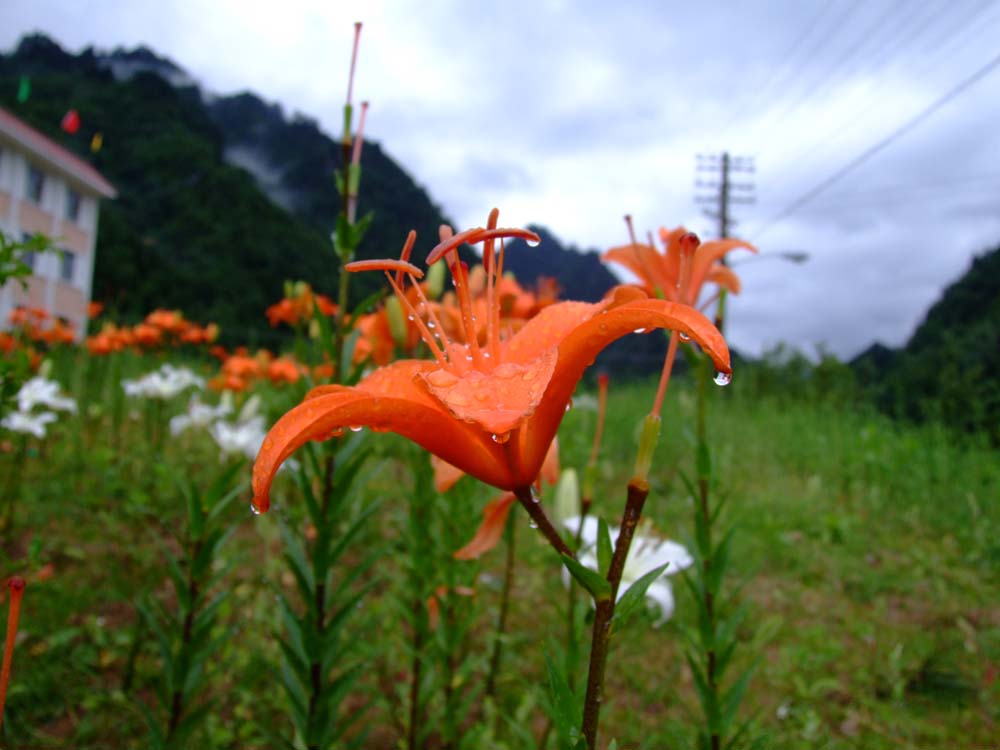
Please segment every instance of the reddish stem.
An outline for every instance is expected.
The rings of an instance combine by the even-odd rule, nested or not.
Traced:
[[[22,597],[26,583],[24,579],[18,576],[13,576],[8,580],[7,585],[10,590],[10,601],[5,645],[3,654],[2,669],[0,669],[0,724],[2,724],[3,714],[10,675],[10,671]]]

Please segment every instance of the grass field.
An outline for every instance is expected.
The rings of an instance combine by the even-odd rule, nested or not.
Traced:
[[[1000,461],[996,451],[933,426],[905,427],[841,399],[795,398],[741,381],[739,372],[730,388],[713,390],[709,411],[714,468],[727,503],[724,520],[738,524],[729,584],[749,606],[737,661],[757,664],[740,716],[753,719],[748,737],[768,748],[996,748],[1000,715]],[[0,474],[14,505],[15,525],[4,544],[3,572],[28,578],[3,730],[4,747],[98,748],[150,746],[141,703],[160,721],[153,688],[164,666],[135,603],[147,596],[172,609],[167,555],[181,553],[188,529],[179,479],[206,487],[225,467],[209,435],[194,430],[170,439],[164,421],[185,409],[187,393],[164,403],[113,397],[121,373],[150,371],[153,359],[125,358],[116,374],[103,360],[76,360],[67,355],[54,373],[80,402],[79,414],[62,417],[43,442],[6,434]],[[535,748],[548,737],[546,655],[564,656],[567,596],[558,561],[518,510],[511,611],[493,698],[484,697],[505,560],[503,544],[475,563],[453,561],[449,555],[472,536],[491,490],[467,478],[445,495],[415,504],[409,495],[422,454],[393,435],[347,434],[370,450],[358,487],[343,507],[343,527],[376,501],[379,505],[349,547],[335,576],[349,592],[366,591],[345,622],[337,669],[356,665],[357,676],[338,709],[354,722],[346,734],[366,747],[404,747],[415,646],[408,619],[437,589],[432,581],[415,582],[414,569],[436,571],[442,623],[421,646],[422,746]],[[276,484],[274,512],[257,517],[248,512],[246,487],[225,511],[229,533],[213,566],[223,600],[197,703],[209,707],[189,747],[277,747],[273,736],[291,737],[277,634],[283,630],[277,591],[296,599],[278,522],[304,528],[302,494],[290,475]],[[699,715],[679,636],[695,611],[687,591],[675,577],[676,617],[655,629],[652,615],[634,620],[612,646],[601,745],[616,737],[620,749],[682,747]],[[691,504],[679,476],[692,471],[693,392],[688,383],[676,378],[669,391],[646,511],[661,534],[680,540],[691,533]],[[593,512],[616,523],[635,456],[637,427],[651,400],[654,383],[612,384]],[[579,397],[560,433],[562,465],[584,468],[596,415]],[[302,391],[265,389],[271,420],[297,401]],[[248,480],[249,461],[242,462],[240,481]]]

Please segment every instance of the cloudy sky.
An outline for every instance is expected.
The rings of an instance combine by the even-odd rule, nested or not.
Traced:
[[[1000,244],[1000,6],[992,0],[830,0],[751,0],[705,3],[653,0],[631,3],[554,0],[367,2],[216,0],[164,0],[156,5],[122,0],[5,0],[0,11],[0,47],[9,50],[26,31],[42,30],[71,50],[145,44],[179,64],[211,91],[223,94],[249,89],[338,131],[355,19],[365,22],[354,92],[373,103],[366,130],[423,185],[461,228],[481,224],[492,206],[499,206],[504,224],[543,223],[565,242],[600,250],[627,240],[621,215],[632,213],[639,231],[683,224],[709,238],[717,225],[693,199],[712,192],[694,184],[718,175],[696,172],[696,154],[753,156],[754,172],[733,178],[753,185],[754,204],[733,205],[734,233],[758,244],[762,256],[740,266],[745,291],[735,304],[728,335],[735,346],[752,354],[781,341],[811,352],[818,343],[849,357],[876,341],[902,345],[947,284],[966,271],[972,257]],[[780,253],[808,252],[807,263],[789,264]],[[916,118],[951,93],[951,99],[922,119]]]

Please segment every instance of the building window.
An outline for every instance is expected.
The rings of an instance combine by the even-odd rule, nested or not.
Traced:
[[[81,204],[81,195],[76,191],[71,188],[67,188],[66,211],[66,217],[70,222],[79,223]]]
[[[37,272],[37,257],[35,252],[30,250],[26,250],[21,253],[21,261],[33,272]],[[32,239],[33,235],[23,231],[21,237],[22,243],[27,243]]]
[[[72,283],[74,277],[76,256],[72,251],[66,250],[61,250],[60,273],[60,278],[64,281]]]
[[[40,170],[33,166],[29,166],[28,176],[27,197],[32,201],[38,204],[41,203],[45,179],[44,173]]]

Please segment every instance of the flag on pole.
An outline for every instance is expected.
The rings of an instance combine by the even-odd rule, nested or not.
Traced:
[[[69,109],[62,119],[61,124],[62,130],[71,135],[75,134],[79,130],[81,123],[79,113],[74,109]]]

